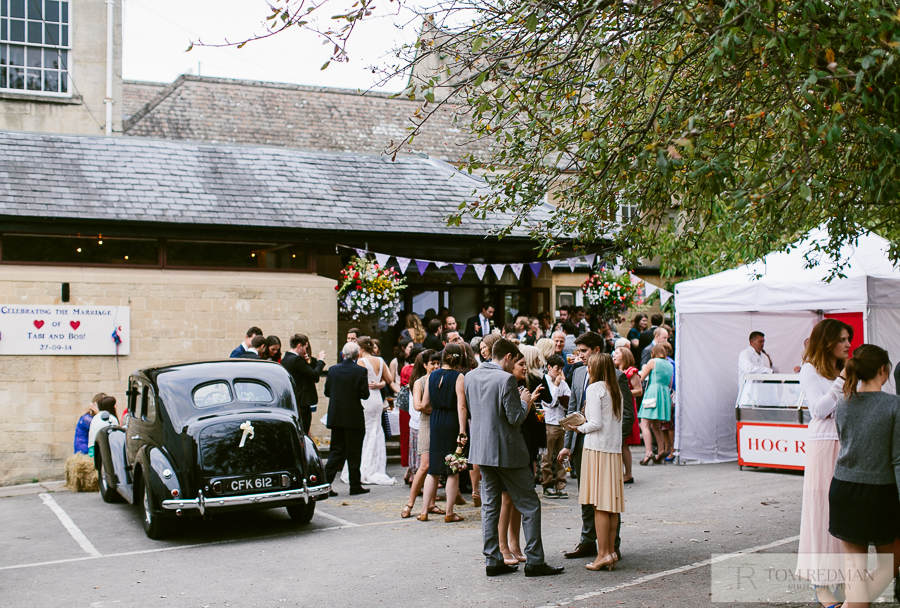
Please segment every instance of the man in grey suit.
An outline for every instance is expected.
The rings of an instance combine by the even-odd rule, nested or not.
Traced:
[[[519,393],[515,378],[506,371],[519,353],[517,347],[510,341],[501,339],[493,345],[491,361],[487,361],[465,376],[466,401],[471,413],[469,463],[480,465],[482,480],[482,509],[484,554],[486,558],[486,575],[493,576],[514,572],[518,569],[517,565],[506,565],[500,552],[498,530],[502,488],[508,491],[516,508],[521,512],[526,545],[525,575],[529,577],[561,574],[563,567],[553,567],[545,563],[541,535],[541,504],[534,487],[535,474],[529,465],[529,455],[520,427],[533,404],[531,394],[526,391]]]
[[[567,415],[584,409],[585,392],[589,382],[587,360],[591,355],[603,352],[604,338],[595,332],[585,332],[577,338],[575,355],[582,363],[573,371],[572,395],[567,410]],[[566,558],[596,557],[598,548],[593,505],[582,505],[582,528],[579,543],[573,551],[565,553]],[[557,458],[561,461],[571,456],[572,469],[577,476],[580,472],[584,436],[580,433],[566,432],[563,449]],[[623,435],[628,428],[629,434],[634,422],[633,408],[630,401],[631,389],[624,373],[616,369],[617,380],[624,403],[628,406],[623,408]],[[620,514],[617,528],[614,549],[620,559],[620,532],[622,519]]]

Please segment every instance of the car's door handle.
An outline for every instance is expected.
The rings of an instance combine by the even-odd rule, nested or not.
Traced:
[[[138,435],[136,434],[131,437],[132,440],[139,440],[142,438]]]

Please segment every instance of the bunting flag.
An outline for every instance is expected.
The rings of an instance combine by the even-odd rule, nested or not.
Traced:
[[[567,262],[571,272],[574,272],[575,268],[576,265],[579,259],[579,258],[575,257],[567,259]]]
[[[535,262],[527,264],[529,265],[529,266],[532,270],[534,274],[535,278],[537,278],[538,277],[541,270],[542,264],[541,262]]]
[[[453,264],[453,267],[457,275],[459,280],[461,280],[467,268],[467,264]]]
[[[487,268],[487,264],[472,264],[473,267],[479,280],[483,280]]]
[[[408,267],[411,261],[411,258],[400,257],[396,257],[396,259],[400,268],[401,273],[405,274]]]
[[[497,279],[497,280],[501,280],[505,270],[506,264],[490,264],[491,267]]]
[[[366,250],[357,248],[355,250],[358,256],[358,257],[363,258],[367,257],[367,253],[368,253]]]
[[[514,273],[517,279],[518,280],[524,267],[524,264],[519,263],[517,264],[510,264],[510,267]]]
[[[649,297],[651,295],[660,288],[657,287],[657,286],[651,283],[647,282],[645,282],[645,297]]]
[[[547,263],[550,266],[551,270],[554,269],[559,264],[560,260],[548,260]]]
[[[387,264],[391,256],[388,254],[378,253],[374,253],[376,260],[380,267],[385,267]]]
[[[421,276],[423,276],[429,264],[429,261],[423,260],[416,260],[416,264]]]
[[[592,268],[594,264],[596,258],[596,254],[590,254],[585,256],[585,261],[587,262],[588,266]]]
[[[440,269],[448,265],[448,263],[446,262],[442,262],[434,261],[433,263],[435,264],[436,268]]]
[[[664,289],[660,289],[660,300],[661,304],[666,304],[668,301],[673,295],[673,293],[668,291]]]

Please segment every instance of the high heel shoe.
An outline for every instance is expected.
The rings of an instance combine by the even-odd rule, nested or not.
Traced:
[[[647,456],[638,463],[642,466],[647,466],[653,462],[654,460],[654,455],[652,454]]]
[[[472,496],[473,506],[477,508],[480,508],[482,504],[481,498],[480,494],[473,493]]]
[[[659,454],[652,458],[655,464],[660,464],[664,463],[666,456],[671,452],[660,452]]]
[[[586,569],[593,571],[599,571],[603,570],[610,571],[614,571],[616,562],[614,554],[609,554],[604,559],[599,562],[592,562],[586,565]]]

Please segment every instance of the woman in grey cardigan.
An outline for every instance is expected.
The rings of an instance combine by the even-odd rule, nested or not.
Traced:
[[[829,493],[829,533],[842,542],[846,558],[847,606],[867,606],[878,597],[896,573],[900,560],[900,413],[900,397],[881,392],[890,375],[891,366],[887,351],[877,346],[865,344],[857,348],[846,364],[843,397],[836,405],[835,420],[841,447],[837,459]],[[858,576],[865,571],[868,547],[872,543],[881,556],[874,574]]]

